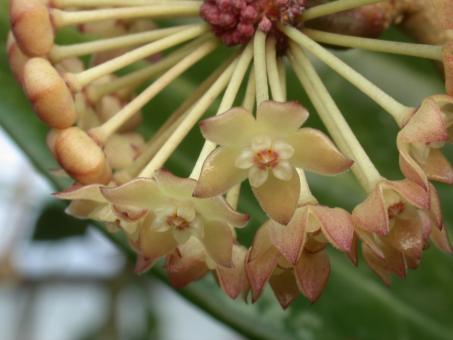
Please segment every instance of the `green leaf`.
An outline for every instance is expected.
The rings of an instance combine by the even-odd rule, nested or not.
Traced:
[[[396,280],[390,289],[386,287],[361,263],[357,270],[336,251],[331,251],[332,273],[327,289],[316,304],[311,305],[302,298],[286,311],[282,311],[270,291],[266,291],[262,299],[255,305],[230,300],[223,295],[212,278],[207,278],[177,292],[215,318],[235,329],[246,337],[258,339],[453,339],[451,313],[453,306],[453,293],[451,286],[453,279],[453,259],[430,248],[425,254],[420,268],[416,271],[411,271],[406,280]],[[392,179],[399,178],[395,140],[397,129],[391,120],[381,109],[336,75],[320,65],[322,76],[358,137],[382,173]],[[413,62],[409,59],[376,55],[354,51],[345,51],[338,54],[390,93],[405,103],[417,105],[423,96],[442,91],[442,85],[434,67],[428,62]],[[10,76],[3,48],[1,49],[0,70],[0,122],[3,127],[24,151],[35,165],[58,189],[62,187],[61,181],[51,176],[47,170],[56,166],[44,144],[46,129],[33,114],[19,87]],[[195,84],[217,65],[222,55],[218,54],[199,65],[165,91],[145,110],[146,120],[143,132],[148,136],[165,116],[159,112],[168,112],[177,105],[178,100],[189,93]],[[351,176],[347,174],[333,178],[310,176],[309,180],[314,192],[322,203],[350,208],[365,197]],[[201,145],[200,131],[194,130],[171,159],[169,166],[178,175],[188,175]],[[263,216],[246,187],[239,207],[253,216],[253,223],[239,234],[241,241],[249,243]],[[313,111],[295,78],[289,77],[290,98],[299,100]],[[5,0],[1,1],[0,36],[5,37],[7,28]],[[439,186],[444,203],[448,203],[452,193],[445,186]],[[322,128],[319,119],[312,113],[308,125]],[[106,234],[127,253],[131,255],[124,243]],[[453,211],[446,210],[446,223],[453,223]],[[155,269],[152,273],[166,282],[162,269]]]

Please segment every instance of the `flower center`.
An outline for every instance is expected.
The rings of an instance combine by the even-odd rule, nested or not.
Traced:
[[[254,161],[255,165],[261,169],[270,168],[272,168],[278,165],[279,161],[279,154],[275,151],[271,149],[266,149],[268,150],[263,150],[255,154]]]
[[[252,141],[251,146],[243,149],[236,160],[235,164],[239,169],[249,170],[249,179],[252,186],[257,187],[261,185],[267,180],[269,170],[271,170],[274,176],[279,179],[286,181],[291,179],[293,172],[293,168],[289,161],[294,154],[295,150],[290,144],[280,140],[274,141],[268,136],[257,136]]]
[[[392,219],[402,213],[405,209],[405,204],[402,202],[398,202],[388,207],[388,214],[390,219]]]
[[[182,217],[177,215],[178,214],[174,214],[169,216],[168,216],[166,220],[167,224],[171,227],[173,227],[179,230],[184,230],[190,227],[190,222],[186,220],[186,219]]]
[[[305,8],[306,0],[205,0],[200,11],[200,16],[211,25],[213,32],[227,45],[246,44],[253,36],[256,30],[259,29],[267,33],[272,31],[276,34],[275,23],[292,24],[296,24],[298,18],[302,13]]]

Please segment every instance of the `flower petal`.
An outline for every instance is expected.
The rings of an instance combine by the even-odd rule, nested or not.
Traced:
[[[190,238],[192,235],[192,231],[189,229],[185,229],[171,228],[171,231],[174,238],[178,245],[182,245],[186,243]]]
[[[289,138],[288,140],[295,150],[295,153],[291,160],[294,165],[305,170],[327,175],[331,175],[340,173],[348,169],[352,166],[353,162],[345,157],[338,150],[331,140],[324,134],[317,130],[309,128],[303,128],[298,131]]]
[[[252,293],[252,300],[253,302],[257,301],[262,292],[265,285],[267,281],[268,281],[277,265],[278,259],[278,255],[276,249],[272,247],[263,253],[253,259],[250,259],[250,251],[248,257],[246,261],[245,269],[249,280]]]
[[[233,263],[233,267],[229,268],[228,267],[218,266],[216,272],[218,280],[220,285],[224,291],[230,298],[235,299],[242,293],[247,291],[249,288],[249,284],[246,276],[245,269],[245,262],[247,251],[243,246],[233,245],[233,255],[232,259]]]
[[[201,240],[207,252],[212,259],[218,264],[227,267],[231,267],[232,265],[233,234],[231,228],[224,222],[208,220],[204,220],[204,236]]]
[[[257,113],[257,121],[265,130],[282,132],[284,134],[289,131],[294,132],[305,122],[309,115],[308,111],[296,101],[281,103],[273,101],[265,101],[258,106]]]
[[[175,199],[191,199],[196,185],[196,181],[192,179],[188,178],[183,178],[176,176],[170,172],[166,170],[159,170],[155,172],[154,177],[157,183],[159,188],[165,195]]]
[[[356,227],[368,232],[383,235],[387,234],[389,231],[389,219],[383,196],[381,185],[377,185],[376,187],[362,203],[355,207],[352,214],[353,222]]]
[[[301,253],[305,239],[305,229],[308,216],[306,207],[299,207],[295,212],[289,224],[285,226],[271,220],[267,224],[269,232],[269,236],[272,243],[290,264],[296,264]]]
[[[200,279],[207,274],[209,270],[205,261],[205,253],[202,244],[195,238],[191,238],[191,239],[168,256],[166,262],[166,270],[172,285],[177,288],[182,288],[192,282]]]
[[[269,172],[267,168],[263,169],[254,166],[250,168],[248,178],[249,176],[249,181],[252,187],[256,187],[256,188],[261,186],[266,182],[269,177]]]
[[[298,286],[292,270],[285,270],[281,273],[272,275],[269,281],[271,287],[276,297],[283,309],[286,309],[301,293]]]
[[[373,250],[365,243],[362,243],[362,253],[366,263],[379,277],[387,286],[391,286],[391,272],[385,267],[383,259],[377,256]]]
[[[277,265],[279,256],[277,249],[273,245],[269,236],[269,224],[272,221],[267,221],[259,228],[255,234],[252,246],[249,250],[246,258],[245,267],[247,276],[249,280],[252,293],[252,300],[255,301],[259,298],[266,283],[269,279]]]
[[[430,199],[428,191],[413,181],[407,180],[393,181],[386,181],[382,182],[381,187],[385,190],[389,188],[394,191],[398,193],[401,197],[412,205],[418,208],[423,209],[429,209]]]
[[[151,217],[148,217],[141,227],[140,230],[140,234],[138,242],[138,246],[142,254],[147,257],[151,259],[156,259],[162,256],[167,255],[173,251],[177,246],[177,244],[174,238],[171,230],[164,232],[157,232],[153,230],[150,226],[152,219]]]
[[[287,161],[282,160],[273,169],[272,167],[272,172],[276,178],[280,179],[281,180],[286,181],[290,180],[293,175],[294,171],[294,169],[291,164]]]
[[[313,303],[319,298],[327,283],[330,273],[330,264],[327,252],[323,250],[312,254],[310,253],[303,253],[299,262],[294,268],[296,278],[299,288],[307,299],[312,303]]]
[[[206,218],[212,220],[220,220],[225,222],[236,227],[242,227],[246,225],[249,220],[249,215],[240,213],[232,209],[232,207],[228,204],[224,198],[220,196],[215,197],[206,199],[195,199],[194,202],[196,209]]]
[[[107,201],[103,195],[102,196],[101,190],[102,186],[98,184],[84,185],[76,184],[65,190],[61,192],[55,193],[54,196],[60,199],[67,200],[87,200],[102,203],[106,203]]]
[[[389,234],[385,238],[385,242],[386,242],[404,255],[410,268],[415,269],[420,262],[424,244],[423,237],[423,231],[421,227],[422,222],[418,216],[416,210],[409,219],[397,218]]]
[[[256,122],[252,114],[248,111],[240,107],[236,107],[224,113],[205,120],[200,123],[201,132],[204,138],[219,145],[232,146],[244,146],[250,144],[251,139],[255,133],[256,129]]]
[[[325,236],[329,241],[329,242],[340,250],[346,252],[350,252],[354,235],[354,229],[351,215],[345,210],[338,208],[330,208],[318,205],[311,207],[311,210],[318,221]]]
[[[266,182],[258,188],[252,187],[253,192],[259,203],[262,208],[270,218],[284,225],[289,224],[297,206],[300,190],[300,186],[299,177],[295,171],[294,174],[289,181],[282,181],[276,178],[272,175],[270,175]]]
[[[453,248],[449,240],[447,230],[445,227],[440,230],[437,228],[432,228],[432,230],[430,236],[431,240],[435,245],[437,248],[444,252],[448,254],[452,254],[453,252]]]
[[[138,178],[120,186],[113,188],[103,187],[101,190],[103,196],[110,202],[116,205],[125,206],[129,206],[146,209],[160,205],[164,202],[164,198],[157,184],[154,180],[147,178]]]
[[[151,259],[140,254],[138,254],[137,257],[134,272],[139,275],[144,273],[151,269],[155,263],[157,259]]]
[[[424,167],[426,174],[430,180],[441,182],[449,184],[453,184],[453,167],[447,159],[439,149],[431,149],[427,160]]]
[[[211,197],[223,194],[229,189],[240,183],[246,179],[248,175],[248,171],[240,169],[235,166],[235,162],[238,156],[238,151],[234,149],[219,147],[211,153],[204,163],[199,180],[198,181],[193,195],[196,197]]]

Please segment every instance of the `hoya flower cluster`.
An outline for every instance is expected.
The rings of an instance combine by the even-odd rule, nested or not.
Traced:
[[[67,211],[74,216],[102,221],[110,232],[122,232],[137,255],[136,272],[143,273],[163,257],[170,281],[177,287],[182,287],[212,271],[223,290],[232,298],[250,296],[256,301],[268,283],[284,308],[302,294],[312,303],[319,297],[327,283],[331,266],[326,248],[332,246],[357,264],[359,244],[367,264],[385,283],[390,284],[392,273],[401,277],[420,264],[423,251],[431,242],[445,252],[453,252],[443,223],[438,195],[430,180],[453,184],[453,168],[442,153],[442,147],[453,140],[453,4],[449,0],[419,1],[340,0],[330,1],[304,0],[207,0],[203,1],[159,0],[10,0],[11,31],[7,48],[11,68],[38,116],[50,129],[47,141],[50,150],[66,175],[74,179],[74,185],[56,196],[71,201]],[[395,139],[400,155],[399,167],[406,178],[386,179],[376,169],[327,90],[308,56],[317,58],[354,85],[391,115],[401,130]],[[419,107],[410,107],[394,99],[337,57],[325,45],[364,49],[430,59],[442,64],[446,81],[445,93],[421,99]],[[324,205],[311,193],[305,174],[309,172],[330,176],[351,170],[368,197],[351,211]],[[152,100],[187,71],[222,45],[228,46],[231,53],[187,98],[174,98],[182,104],[172,113],[164,112]],[[176,149],[195,128],[206,140],[191,173],[185,179],[163,169]],[[247,211],[239,211],[238,203],[243,182],[248,182],[257,202],[268,218],[257,231],[251,245],[239,244],[236,228],[249,228]],[[308,112],[302,103],[287,98],[286,72],[294,72],[328,131],[328,135],[307,125]],[[419,44],[375,39],[387,28],[397,22],[412,30]],[[142,123],[142,109],[149,104],[145,114],[166,116],[166,120],[147,142],[137,129]],[[81,43],[57,44],[60,30],[67,27],[78,29]],[[440,18],[429,25],[420,24],[419,17],[428,12]],[[202,118],[218,97],[222,99],[214,117]]]

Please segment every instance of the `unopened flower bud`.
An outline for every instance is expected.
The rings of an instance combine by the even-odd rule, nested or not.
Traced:
[[[51,64],[46,59],[40,58],[33,58],[26,63],[24,71],[24,87],[27,95],[40,119],[52,128],[63,129],[72,126],[76,121],[77,116],[72,95],[62,78]]]
[[[72,127],[59,132],[55,142],[55,149],[56,159],[67,173],[76,180],[82,184],[91,184],[95,183],[106,184],[110,181],[111,175],[111,170],[108,164],[105,156],[101,148],[82,130],[76,127]]]
[[[24,52],[31,56],[44,56],[48,54],[54,45],[54,30],[51,21],[47,4],[47,0],[10,0],[10,17],[12,29],[15,37],[19,45]]]
[[[128,133],[126,134],[116,134],[109,138],[104,148],[104,151],[108,161],[112,169],[119,170],[124,169],[131,165],[140,153],[145,143],[143,138],[140,134],[136,133]]]
[[[122,109],[124,105],[121,99],[120,99],[115,96],[107,95],[100,100],[96,108],[96,112],[101,122],[105,122],[111,118],[116,114]],[[135,130],[142,122],[142,117],[141,113],[137,113],[128,120],[123,125],[118,132],[127,132]]]
[[[18,45],[12,33],[9,33],[6,47],[7,51],[8,58],[11,69],[16,79],[21,83],[23,82],[24,68],[26,63],[29,59],[27,55],[25,55]]]

